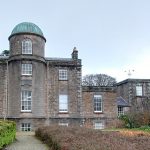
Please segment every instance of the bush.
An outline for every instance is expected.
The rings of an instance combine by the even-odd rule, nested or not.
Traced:
[[[136,113],[132,113],[124,115],[122,115],[118,118],[124,122],[124,127],[129,128],[140,128],[142,126],[149,126],[150,124],[150,113],[148,112],[140,112]]]
[[[126,115],[122,115],[118,118],[123,121],[124,121],[124,124],[126,128],[130,128],[130,129],[134,127],[134,123],[132,118],[130,117],[132,116]]]
[[[87,129],[82,127],[68,127],[52,126],[49,126],[45,127],[41,127],[37,129],[35,133],[37,137],[43,141],[44,143],[48,144],[51,149],[54,150],[119,150],[117,149],[126,150],[145,150],[150,149],[150,134],[142,131],[124,131],[104,131],[91,129]]]
[[[135,127],[147,126],[150,125],[150,112],[145,112],[147,111],[143,112],[135,113],[133,114],[134,118],[133,116],[133,121],[135,125]]]
[[[150,131],[150,126],[142,126],[138,129],[145,131]]]
[[[15,140],[16,130],[16,126],[15,122],[11,121],[4,121],[0,120],[0,148],[1,148],[5,145],[9,144],[9,143],[13,142],[14,138]]]

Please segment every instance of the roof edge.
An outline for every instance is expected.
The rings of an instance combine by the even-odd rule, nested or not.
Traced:
[[[38,36],[44,39],[45,43],[46,42],[46,38],[43,36],[35,33],[25,32],[20,32],[22,33],[17,33],[11,34],[8,38],[9,41],[11,37],[17,35],[25,34],[34,35]]]

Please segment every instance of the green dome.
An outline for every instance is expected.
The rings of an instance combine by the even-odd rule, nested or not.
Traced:
[[[11,33],[10,37],[15,34],[24,33],[31,33],[36,34],[40,36],[44,37],[42,30],[36,25],[33,23],[27,22],[23,22],[15,26]]]

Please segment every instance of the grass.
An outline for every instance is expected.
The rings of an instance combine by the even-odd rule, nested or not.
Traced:
[[[38,136],[42,141],[46,143],[54,150],[119,150],[117,149],[124,150],[146,150],[150,149],[150,132],[141,131],[137,130],[120,130],[122,129],[116,130],[117,129],[111,130],[102,130],[104,131],[99,130],[87,129],[83,128],[71,127],[65,127],[51,126],[49,127],[42,127],[37,130],[36,131],[36,136]]]

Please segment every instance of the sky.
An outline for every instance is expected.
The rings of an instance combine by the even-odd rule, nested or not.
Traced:
[[[0,52],[6,49],[9,49],[9,43],[8,38],[11,32],[16,25],[22,22],[32,22],[39,26],[43,32],[46,39],[45,53],[45,57],[55,57],[70,58],[73,48],[76,47],[79,53],[79,58],[82,59],[82,72],[83,76],[87,74],[106,74],[116,78],[117,82],[127,79],[129,71],[131,72],[130,78],[139,78],[150,79],[150,4],[150,0],[41,0],[27,0],[23,1],[17,0],[9,1],[11,0],[2,0],[0,6],[0,18],[1,22],[0,27]]]

